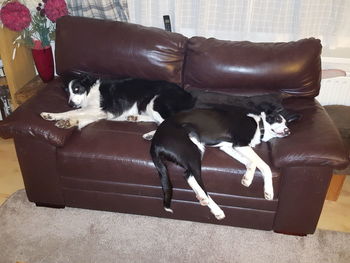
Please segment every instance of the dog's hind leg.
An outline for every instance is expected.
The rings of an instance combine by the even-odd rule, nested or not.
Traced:
[[[195,136],[190,134],[188,137],[191,141],[187,141],[188,147],[189,146],[186,150],[186,158],[179,160],[180,165],[186,169],[185,173],[185,177],[188,183],[195,193],[196,197],[199,201],[201,205],[206,206],[209,204],[209,200],[201,175],[201,161],[205,150],[205,146],[201,143],[199,141]]]
[[[194,148],[188,149],[187,153],[192,153],[187,157],[191,156],[191,158],[187,158],[186,163],[181,165],[187,168],[185,175],[188,183],[195,193],[196,197],[199,201],[202,206],[208,206],[212,214],[219,220],[225,218],[225,214],[221,209],[212,199],[207,193],[201,175],[201,161],[205,150],[204,145],[200,143],[196,137],[193,134],[188,137],[191,141],[196,147]],[[187,160],[191,160],[190,162]]]
[[[195,193],[198,200],[200,201],[201,205],[208,206],[212,214],[219,220],[224,219],[225,215],[221,208],[215,203],[212,199],[203,189],[199,184],[193,175],[190,175],[187,180],[188,183]]]
[[[216,218],[216,219],[221,220],[225,218],[225,215],[223,211],[212,199],[208,194],[209,201],[208,206],[209,207],[211,212]]]
[[[191,164],[192,168],[188,167],[190,168],[185,173],[186,178],[187,176],[187,181],[190,187],[192,188],[196,195],[196,197],[199,201],[201,205],[206,206],[208,206],[212,214],[219,220],[226,218],[224,213],[221,209],[212,199],[207,193],[204,186],[201,176],[201,165],[199,160],[199,163],[195,164]],[[192,167],[195,166],[197,167]]]
[[[173,192],[172,187],[173,189],[171,182],[169,178],[168,171],[166,166],[161,158],[151,146],[151,156],[154,164],[158,172],[158,173],[161,183],[163,194],[163,204],[165,211],[173,213],[173,211],[170,207],[171,205],[171,201]]]
[[[187,182],[194,192],[195,192],[196,196],[196,197],[202,206],[207,206],[209,203],[209,199],[207,194],[202,183],[198,183],[198,181],[202,181],[200,180],[202,179],[196,180],[195,176],[190,173],[185,172],[187,173],[186,178]],[[197,176],[196,176],[197,178],[199,177]]]
[[[237,151],[232,147],[232,143],[223,143],[220,147],[219,149],[246,166],[246,172],[243,176],[241,180],[241,182],[244,186],[249,187],[251,184],[254,177],[255,172],[256,168],[256,163],[251,161],[241,154],[241,153]]]
[[[252,162],[255,163],[256,167],[261,171],[264,181],[264,193],[265,199],[270,200],[272,200],[274,196],[273,186],[272,181],[272,173],[270,168],[255,152],[250,146],[246,146],[244,147],[235,147],[236,150]]]

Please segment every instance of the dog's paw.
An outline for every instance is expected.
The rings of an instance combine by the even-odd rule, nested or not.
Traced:
[[[154,135],[156,131],[153,131],[149,132],[145,134],[143,134],[143,136],[142,137],[146,140],[150,140],[148,141],[152,140]]]
[[[264,187],[264,196],[266,200],[273,200],[274,196],[274,191],[273,187],[272,180],[265,180]]]
[[[44,112],[43,111],[40,115],[43,119],[48,120],[50,121],[55,120],[52,113]]]
[[[241,181],[241,184],[245,186],[245,187],[249,187],[251,185],[252,181],[252,180],[249,179],[251,178],[248,178],[245,176],[244,175]]]
[[[138,121],[138,117],[133,115],[131,115],[127,117],[127,121],[132,122],[137,122]]]
[[[269,192],[265,191],[264,194],[265,199],[268,200],[273,200],[274,195],[273,191],[271,192],[270,190]]]
[[[249,187],[251,184],[253,180],[254,176],[254,172],[248,170],[244,175],[242,178],[241,183],[243,185],[247,187]]]
[[[60,120],[55,123],[55,126],[59,128],[66,129],[68,129],[78,125],[78,121],[73,121],[69,119],[65,120]]]
[[[215,211],[211,211],[214,215],[217,220],[221,220],[225,218],[225,216],[224,212],[220,209],[219,209]]]
[[[214,202],[212,198],[208,195],[207,198],[208,196],[208,202],[209,200],[208,206],[210,210],[210,212],[217,218],[215,219],[221,220],[225,218],[225,215],[222,209]]]
[[[170,208],[164,207],[164,209],[166,212],[173,213],[173,210]]]

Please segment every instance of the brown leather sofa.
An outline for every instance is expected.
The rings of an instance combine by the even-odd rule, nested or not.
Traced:
[[[239,183],[245,171],[244,167],[217,149],[208,149],[203,160],[203,179],[212,197],[224,210],[226,218],[220,222],[204,207],[200,206],[183,178],[181,169],[174,166],[169,167],[174,187],[173,214],[165,212],[162,206],[162,194],[158,176],[149,155],[149,142],[142,139],[141,135],[155,128],[155,124],[102,121],[92,124],[81,130],[56,128],[53,122],[43,120],[38,114],[43,111],[58,112],[69,110],[60,77],[49,83],[34,96],[19,107],[13,114],[0,124],[0,135],[4,138],[13,137],[29,201],[45,206],[87,208],[227,225],[260,229],[303,235],[314,232],[319,218],[333,169],[345,167],[348,162],[348,155],[337,130],[322,106],[314,98],[320,89],[320,41],[312,38],[289,43],[253,43],[245,41],[232,42],[199,37],[187,38],[179,34],[132,24],[67,16],[58,20],[56,38],[56,63],[58,76],[67,71],[80,70],[108,76],[123,77],[127,76],[149,79],[159,79],[178,83],[204,100],[229,103],[232,95],[249,95],[280,93],[288,95],[283,102],[284,106],[301,114],[302,118],[290,125],[292,134],[287,138],[271,140],[256,147],[257,153],[272,167],[275,198],[272,202],[264,199],[262,178],[258,170],[251,186],[247,188]],[[224,92],[217,96],[207,91]]]

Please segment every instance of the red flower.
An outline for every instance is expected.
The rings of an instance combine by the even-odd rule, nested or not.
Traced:
[[[53,22],[56,22],[57,19],[62,16],[68,15],[68,11],[66,3],[64,0],[47,0],[44,6],[45,13],[48,18]]]
[[[31,17],[30,12],[28,8],[22,4],[16,1],[12,2],[10,2],[1,8],[0,13],[0,18],[3,24],[8,28],[15,31],[21,31],[29,26],[31,21]]]

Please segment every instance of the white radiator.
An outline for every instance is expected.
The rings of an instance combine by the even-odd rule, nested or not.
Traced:
[[[323,105],[334,105],[336,104],[341,105],[345,105],[350,106],[350,58],[322,57],[322,69],[335,69],[341,70],[347,75],[343,76],[325,78],[321,80],[321,85],[320,94],[315,98]]]
[[[330,78],[326,79],[322,79],[321,84],[320,94],[316,98],[321,104],[322,105],[332,105],[336,104],[341,105],[345,105],[350,106],[350,76],[348,73],[347,76],[341,77]]]

